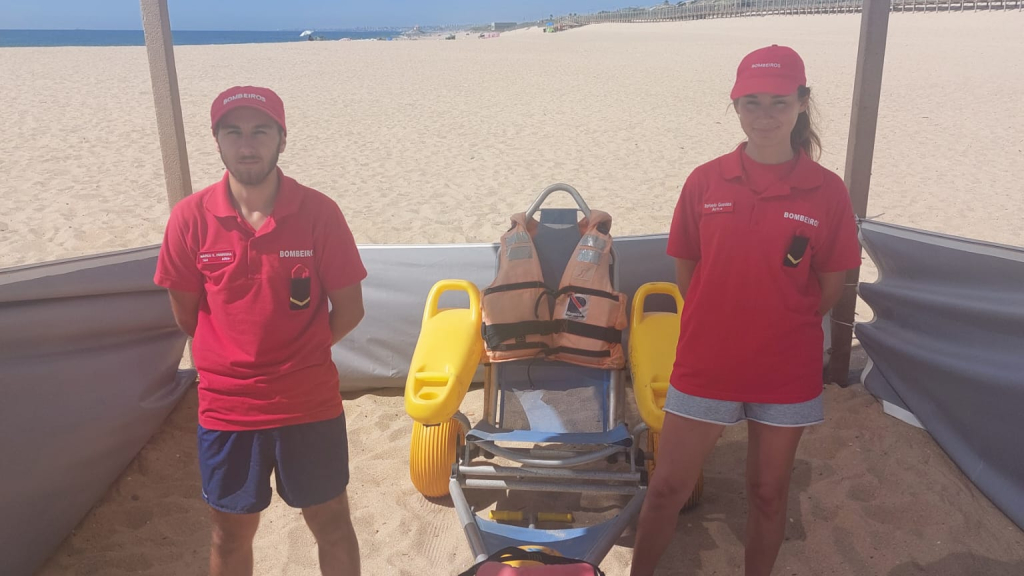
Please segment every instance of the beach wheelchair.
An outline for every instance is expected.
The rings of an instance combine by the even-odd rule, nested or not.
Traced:
[[[538,355],[524,359],[492,361],[485,347],[480,289],[466,280],[441,280],[433,286],[427,298],[419,337],[412,359],[405,391],[405,410],[414,420],[410,454],[410,476],[415,487],[426,497],[450,496],[476,562],[508,547],[543,546],[560,555],[598,564],[639,513],[656,456],[668,378],[674,358],[682,300],[672,283],[645,284],[633,300],[630,360],[640,370],[633,375],[638,411],[644,421],[631,429],[626,423],[625,366],[606,368],[583,366]],[[545,189],[525,213],[530,222],[532,240],[547,289],[556,294],[565,269],[581,243],[580,213],[588,220],[592,212],[574,187],[558,183]],[[579,527],[571,510],[491,509],[485,519],[469,504],[464,489],[495,491],[593,494],[628,500],[612,517]],[[484,397],[482,418],[474,425],[459,409],[482,363]],[[644,312],[644,300],[653,294],[669,294],[677,304],[675,312]],[[555,191],[568,192],[577,208],[540,208],[547,198]],[[463,292],[469,303],[468,308],[440,308],[439,301],[446,292]],[[611,287],[619,286],[614,247],[607,248]],[[687,506],[695,504],[700,496],[700,484]],[[640,437],[646,435],[648,450],[641,449]]]

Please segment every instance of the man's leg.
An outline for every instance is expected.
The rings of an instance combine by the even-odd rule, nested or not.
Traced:
[[[357,537],[351,521],[347,493],[341,495],[325,503],[303,509],[303,516],[317,542],[321,572],[324,576],[358,576],[360,572],[360,561]]]
[[[324,576],[358,576],[360,567],[358,543],[351,520],[346,489],[349,481],[347,432],[344,413],[336,419],[280,428],[277,450],[277,485],[280,496],[290,506],[302,509],[304,517],[318,544],[321,571]]]
[[[210,561],[210,576],[251,576],[253,572],[253,540],[259,524],[260,512],[268,506],[272,496],[269,479],[273,465],[273,444],[267,431],[245,431],[235,432],[208,430],[200,426],[198,432],[199,463],[202,479],[203,497],[211,507],[212,535]]]
[[[211,509],[211,518],[213,526],[210,561],[210,576],[253,576],[253,540],[258,527],[260,514],[232,514]]]

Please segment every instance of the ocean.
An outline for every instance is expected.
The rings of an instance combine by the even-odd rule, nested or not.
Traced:
[[[144,46],[145,42],[143,30],[0,30],[0,47],[103,46]],[[300,36],[301,30],[292,31],[172,31],[174,45],[199,45],[301,42],[309,40]],[[344,30],[340,31],[315,31],[313,35],[327,40],[391,38],[399,36],[401,32],[394,30],[363,31]]]

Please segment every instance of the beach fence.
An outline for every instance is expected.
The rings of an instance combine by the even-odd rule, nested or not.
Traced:
[[[661,22],[756,16],[860,13],[863,7],[863,0],[693,0],[676,4],[664,4],[648,8],[634,8],[585,14],[570,14],[544,20],[548,22],[554,21],[556,29],[566,29],[590,24],[609,23],[638,23]],[[1024,0],[891,0],[891,12],[946,12],[969,11],[1013,10],[1021,11],[1024,7]]]

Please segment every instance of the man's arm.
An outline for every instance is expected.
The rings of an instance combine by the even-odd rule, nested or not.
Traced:
[[[821,300],[818,312],[819,316],[823,316],[827,313],[837,304],[842,295],[845,282],[846,271],[837,271],[839,272],[817,273],[821,289]]]
[[[332,338],[332,345],[338,342],[358,325],[364,316],[364,312],[361,283],[357,283],[341,289],[327,292],[331,304],[330,323]]]
[[[168,290],[172,310],[176,323],[183,332],[192,337],[194,337],[198,321],[198,315],[200,299],[201,295],[199,293],[176,290]]]

